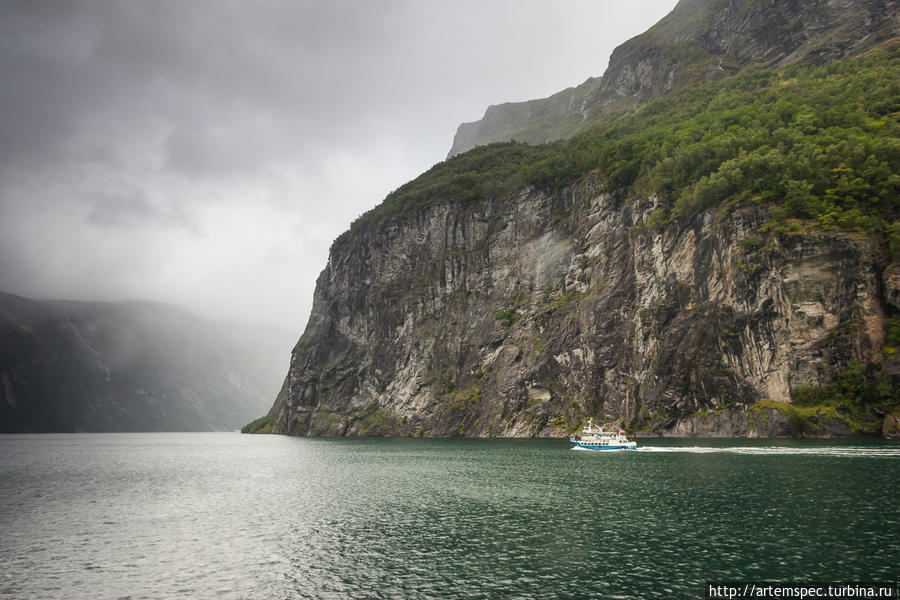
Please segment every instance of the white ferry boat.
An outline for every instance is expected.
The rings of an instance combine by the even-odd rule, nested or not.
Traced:
[[[571,436],[570,441],[573,445],[573,449],[579,449],[605,451],[622,450],[636,450],[637,446],[636,442],[630,441],[626,438],[625,431],[621,430],[617,433],[604,431],[599,427],[594,425],[592,417],[583,429],[580,436]]]

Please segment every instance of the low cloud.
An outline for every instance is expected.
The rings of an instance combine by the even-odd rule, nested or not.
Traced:
[[[360,214],[377,204],[386,194],[444,158],[458,123],[479,118],[488,104],[545,96],[602,72],[614,46],[645,29],[671,9],[676,0],[646,0],[623,4],[590,0],[499,0],[495,2],[419,0],[338,1],[80,0],[51,3],[28,1],[0,2],[0,222],[0,290],[36,297],[161,300],[181,304],[206,317],[237,320],[270,320],[299,336],[309,311],[315,279],[325,263],[330,242]]]
[[[151,202],[141,191],[135,191],[131,194],[119,193],[99,193],[90,205],[86,218],[88,223],[101,228],[144,228],[149,227],[168,228],[172,227],[195,233],[199,231],[197,227],[182,211],[178,206],[162,206]]]

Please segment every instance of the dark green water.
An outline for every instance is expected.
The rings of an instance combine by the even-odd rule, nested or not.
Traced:
[[[703,598],[703,583],[710,580],[833,581],[896,581],[900,572],[900,443],[882,441],[736,441],[642,440],[639,452],[600,453],[571,451],[563,441],[503,440],[309,439],[229,434],[0,435],[0,598]]]

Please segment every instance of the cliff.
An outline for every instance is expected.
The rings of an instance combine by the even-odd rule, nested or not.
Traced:
[[[680,0],[672,12],[646,32],[615,48],[603,77],[590,78],[580,85],[544,99],[489,106],[481,120],[460,125],[448,156],[454,156],[479,145],[513,140],[535,144],[568,137],[591,126],[604,111],[625,108],[702,82],[725,78],[742,71],[779,68],[794,64],[822,64],[866,51],[896,36],[900,28],[900,8],[894,1],[803,0],[788,2],[773,0]]]
[[[270,374],[271,367],[258,364],[230,330],[205,321],[175,307],[146,303],[40,302],[0,292],[0,432],[147,431],[195,431],[235,429],[267,407],[267,393],[277,386],[278,376]]]
[[[900,52],[895,41],[882,41],[864,56],[826,62],[876,39],[837,43],[859,28],[850,17],[835,25],[833,11],[869,10],[876,24],[896,17],[892,2],[820,3],[822,14],[789,23],[803,49],[782,34],[753,46],[742,31],[765,35],[763,24],[747,23],[772,2],[681,2],[675,12],[703,8],[674,29],[661,22],[652,33],[676,42],[688,23],[706,33],[692,36],[748,63],[745,72],[661,95],[625,112],[611,113],[572,138],[538,146],[512,143],[482,146],[443,162],[391,194],[336,240],[317,284],[310,322],[295,348],[283,387],[270,412],[247,429],[307,435],[560,436],[577,429],[588,415],[644,435],[772,436],[781,435],[892,435],[900,431],[900,157],[900,102],[896,81]],[[658,86],[628,88],[629,77],[603,77],[610,89],[640,98],[658,93]],[[827,64],[759,71],[750,64],[785,65],[816,54]],[[606,74],[642,71],[632,59],[621,58]],[[812,42],[819,17],[832,29],[826,41]],[[778,3],[784,17],[794,3]]]
[[[853,357],[868,362],[882,362],[885,319],[879,288],[881,248],[870,240],[840,234],[796,235],[762,250],[745,242],[768,218],[762,209],[744,209],[727,214],[711,211],[659,231],[633,229],[648,219],[657,204],[654,198],[628,202],[602,191],[597,181],[587,181],[555,195],[528,188],[507,201],[484,200],[463,210],[449,202],[437,204],[389,227],[354,238],[332,256],[319,279],[310,323],[296,348],[283,391],[272,411],[279,432],[303,435],[350,435],[354,434],[511,436],[562,435],[576,427],[587,414],[625,424],[641,431],[677,435],[771,435],[789,432],[787,421],[776,409],[763,409],[765,427],[748,409],[763,398],[789,403],[791,386],[819,383],[836,375],[837,366]]]

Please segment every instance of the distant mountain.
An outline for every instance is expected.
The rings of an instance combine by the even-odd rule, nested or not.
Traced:
[[[264,357],[269,355],[251,333],[208,322],[175,307],[150,303],[100,303],[61,301],[40,302],[0,292],[0,432],[147,431],[229,430],[239,426],[268,407],[281,375]]]
[[[590,78],[577,87],[567,89],[544,99],[490,106],[480,121],[460,124],[449,154],[450,158],[477,146],[513,140],[533,144],[566,138],[589,127],[604,109],[628,107],[698,83],[722,78],[747,70],[780,68],[793,64],[821,64],[869,50],[896,36],[900,25],[900,8],[895,2],[879,0],[795,0],[681,0],[672,12],[647,31],[617,47],[610,57],[608,68],[601,78]]]

